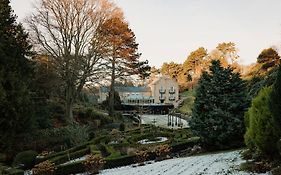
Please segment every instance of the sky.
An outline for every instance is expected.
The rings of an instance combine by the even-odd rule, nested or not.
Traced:
[[[241,64],[249,64],[255,62],[258,55],[263,49],[274,46],[280,49],[281,43],[281,0],[114,0],[117,5],[123,9],[125,17],[136,36],[139,47],[139,52],[142,53],[141,60],[148,60],[151,66],[155,66],[159,68],[164,62],[170,62],[183,63],[186,59],[189,53],[200,47],[205,47],[208,51],[212,51],[220,42],[234,42],[238,49]],[[20,22],[32,11],[35,0],[11,0],[12,7],[17,15]]]

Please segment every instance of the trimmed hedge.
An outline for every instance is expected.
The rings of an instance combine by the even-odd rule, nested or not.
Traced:
[[[56,170],[55,171],[55,175],[66,175],[80,173],[86,172],[86,169],[83,163],[85,161],[78,161],[76,162],[63,165],[58,165]]]
[[[28,169],[28,168],[32,168],[35,164],[36,157],[38,154],[37,152],[32,150],[27,150],[29,151],[24,151],[17,154],[14,159],[13,164],[14,168],[15,167],[23,166],[23,168]]]
[[[90,153],[90,149],[88,146],[87,148],[71,153],[67,154],[69,153],[63,154],[65,155],[55,157],[50,159],[49,160],[57,165],[67,162],[67,161],[82,157],[83,156]]]
[[[0,165],[0,174],[3,175],[1,174],[14,175],[24,175],[24,171],[22,170],[9,167]]]
[[[183,142],[175,143],[173,143],[170,145],[172,149],[172,152],[178,152],[182,150],[189,148],[187,147],[192,147],[200,142],[200,138],[198,137],[195,137],[191,138]]]
[[[56,171],[55,170],[55,175],[66,175],[78,173],[82,173],[87,171],[83,163],[85,161],[78,161],[76,162],[63,165],[58,165]],[[105,160],[106,162],[103,168],[106,169],[113,168],[130,165],[136,163],[135,160],[135,155],[130,156],[126,155],[128,156],[124,156],[117,158],[106,158]]]
[[[42,157],[37,157],[36,160],[36,164],[43,162],[43,161],[48,160],[59,156],[68,155],[66,154],[76,152],[78,151],[84,149],[88,147],[88,145],[92,144],[94,142],[87,142],[85,143],[80,145],[69,149],[67,150],[55,153],[53,153],[49,155]]]
[[[118,158],[106,158],[105,160],[106,162],[103,168],[106,169],[115,168],[117,167],[130,165],[136,163],[135,161],[135,157],[137,156],[134,155],[125,155],[127,156],[123,156]]]

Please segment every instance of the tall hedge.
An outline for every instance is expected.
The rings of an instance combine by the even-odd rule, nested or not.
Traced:
[[[277,133],[278,131],[280,138],[281,136],[281,66],[279,65],[277,76],[277,77],[273,86],[272,92],[270,96],[269,104],[270,109],[272,112],[273,117],[275,126],[276,128]]]
[[[269,105],[270,95],[272,91],[272,87],[264,87],[259,93],[257,97],[253,99],[252,104],[245,116],[247,118],[246,121],[248,121],[248,125],[247,130],[245,136],[245,142],[247,146],[253,149],[255,149],[264,155],[268,156],[273,157],[278,154],[277,145],[278,137],[279,139],[278,134],[274,126],[274,121],[273,116],[269,108]]]

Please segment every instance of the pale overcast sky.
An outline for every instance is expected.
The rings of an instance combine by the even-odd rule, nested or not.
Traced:
[[[274,46],[281,47],[281,0],[114,0],[123,9],[126,18],[136,35],[139,45],[139,49],[142,54],[142,59],[149,59],[150,65],[160,67],[163,63],[172,61],[182,63],[190,52],[202,46],[206,48],[210,51],[216,47],[219,42],[233,42],[237,45],[242,63],[247,64],[255,62],[256,58],[262,49]],[[32,9],[32,3],[36,0],[11,0],[12,7],[18,16],[20,22]]]

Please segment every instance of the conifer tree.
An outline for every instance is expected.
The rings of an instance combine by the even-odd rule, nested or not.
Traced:
[[[272,113],[274,119],[275,129],[277,129],[279,133],[279,136],[281,136],[281,68],[279,64],[278,74],[277,72],[277,77],[273,86],[273,89],[270,97],[269,106]]]
[[[16,18],[11,8],[8,0],[0,0],[0,134],[0,150],[2,146],[7,150],[7,146],[12,146],[11,140],[16,139],[15,136],[18,136],[23,133],[28,131],[32,125],[31,120],[32,119],[30,93],[28,84],[30,80],[32,69],[30,62],[26,57],[30,52],[30,46],[27,40],[27,35],[24,31],[21,25],[16,23]]]
[[[248,121],[247,125],[247,131],[245,135],[245,142],[248,147],[249,148],[253,150],[257,149],[259,152],[266,156],[273,157],[277,155],[278,155],[277,144],[277,142],[279,138],[276,131],[277,131],[274,126],[274,123],[272,114],[269,108],[269,103],[270,95],[272,91],[272,87],[265,87],[259,92],[258,96],[253,99],[252,104],[245,116],[247,121]]]
[[[239,74],[233,72],[232,68],[224,68],[220,65],[220,61],[214,60],[210,68],[210,73],[204,72],[199,81],[198,88],[196,91],[196,97],[192,115],[192,119],[190,123],[191,128],[197,135],[201,137],[206,147],[210,149],[215,148],[223,148],[231,146],[235,146],[242,143],[245,129],[244,124],[244,113],[248,107],[248,103],[245,84],[241,79]]]

